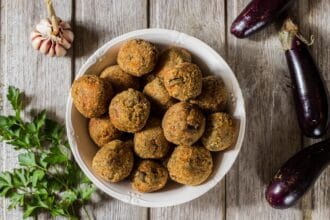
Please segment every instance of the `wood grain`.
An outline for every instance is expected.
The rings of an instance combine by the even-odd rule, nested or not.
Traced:
[[[285,160],[300,148],[301,144],[300,132],[296,121],[291,92],[287,85],[290,83],[283,53],[279,42],[277,38],[277,30],[276,25],[272,25],[261,32],[253,36],[249,39],[239,40],[228,33],[228,61],[236,74],[241,86],[245,100],[247,115],[247,125],[246,134],[243,146],[238,159],[234,167],[227,176],[226,195],[226,219],[302,219],[302,214],[299,205],[289,210],[276,210],[271,208],[265,200],[264,193],[266,186],[275,172]],[[228,23],[230,24],[240,12],[249,2],[249,0],[236,0],[234,1],[228,1]]]
[[[33,5],[30,1],[12,0],[10,1],[1,1],[1,55],[1,70],[4,87],[1,92],[5,94],[7,86],[12,85],[17,87],[24,91],[27,97],[25,100],[27,107],[27,112],[39,111],[46,108],[52,117],[57,118],[64,123],[66,100],[71,81],[71,60],[70,56],[62,58],[50,58],[35,52],[30,43],[30,33],[37,22],[42,18],[47,17],[47,11],[43,1],[34,1]],[[11,169],[17,165],[17,155],[10,146],[3,146],[1,151],[2,159],[1,171]],[[62,19],[69,21],[71,20],[71,1],[57,1],[55,8]],[[22,215],[20,210],[16,210],[6,211],[8,204],[5,200],[1,206],[3,210],[1,216],[2,219],[22,219]],[[9,103],[5,101],[2,113],[6,114],[10,112]],[[29,113],[24,116],[29,117]]]
[[[0,113],[3,114],[4,112],[4,105],[3,100],[5,99],[4,86],[5,82],[4,81],[5,76],[4,75],[4,70],[5,66],[3,61],[5,60],[1,57],[4,57],[5,53],[5,43],[4,39],[5,35],[5,9],[4,5],[2,1],[0,1],[0,92]],[[6,152],[4,149],[6,148],[5,144],[1,143],[0,144],[1,151],[0,156],[0,160],[2,161],[0,164],[0,169],[2,172],[5,168],[4,158],[6,157]],[[5,214],[6,210],[6,203],[4,199],[0,199],[0,206],[1,217],[2,219]]]
[[[100,0],[96,1],[84,0],[77,0],[74,7],[75,13],[75,24],[76,40],[74,50],[74,55],[75,59],[73,65],[75,74],[90,55],[97,49],[110,40],[115,37],[130,31],[147,27],[147,2],[144,0],[119,0]],[[147,219],[147,208],[142,208],[135,206],[129,205],[105,195],[104,195],[102,200],[89,209],[93,211],[95,219]]]
[[[206,1],[200,0],[170,0],[166,1],[158,0],[150,1],[150,28],[163,28],[172,29],[187,33],[200,39],[207,43],[221,54],[225,55],[225,9],[223,0]],[[212,190],[200,198],[186,204],[173,207],[153,209],[150,210],[150,219],[160,220],[161,219],[223,219],[225,214],[225,179]]]
[[[303,25],[302,33],[307,36],[312,34],[315,39],[315,44],[309,48],[318,66],[328,88],[330,88],[330,62],[329,64],[330,54],[328,47],[329,43],[328,36],[330,32],[329,20],[330,6],[329,2],[306,0],[305,4],[307,9],[301,16],[305,21]],[[328,167],[319,178],[313,187],[303,200],[304,208],[304,219],[308,220],[313,219],[330,219],[330,183],[330,168]],[[304,138],[303,143],[305,147],[311,144],[323,140],[321,139],[315,140]],[[328,138],[330,133],[328,132]]]
[[[290,82],[284,56],[277,38],[277,30],[280,23],[270,26],[260,33],[246,40],[238,40],[228,33],[229,25],[250,0],[138,0],[80,0],[54,1],[55,9],[60,17],[72,23],[76,36],[74,47],[65,58],[49,58],[34,52],[30,44],[29,34],[33,27],[39,20],[47,15],[43,1],[17,0],[0,0],[0,114],[10,113],[9,103],[3,99],[8,85],[13,85],[25,91],[28,112],[47,108],[52,116],[64,122],[66,100],[74,75],[90,55],[106,42],[119,35],[133,30],[150,27],[166,28],[181,31],[201,39],[219,52],[228,62],[234,71],[242,88],[245,99],[248,120],[244,145],[237,161],[224,180],[208,193],[196,200],[176,207],[149,209],[128,205],[104,195],[96,205],[88,207],[94,214],[95,219],[226,219],[269,219],[280,220],[285,219],[326,220],[330,219],[330,168],[326,169],[314,186],[301,202],[291,209],[285,210],[275,210],[269,207],[264,198],[264,191],[267,183],[282,163],[301,148],[319,140],[311,140],[303,137],[298,127],[290,88],[286,87]],[[298,0],[289,13],[299,24],[304,35],[315,34],[315,43],[311,51],[324,77],[326,84],[330,89],[330,56],[329,43],[330,27],[329,23],[330,3],[326,1]],[[11,169],[16,166],[17,155],[8,145],[0,144],[0,171]],[[21,210],[6,211],[8,202],[2,199],[0,205],[1,219],[22,219]],[[47,215],[39,219],[48,219]]]

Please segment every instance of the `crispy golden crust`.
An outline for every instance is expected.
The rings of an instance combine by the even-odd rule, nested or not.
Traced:
[[[142,158],[147,159],[156,159],[164,157],[168,151],[170,144],[166,139],[164,135],[163,130],[161,127],[161,120],[156,118],[152,118],[150,119],[149,119],[146,126],[140,131],[134,134],[134,150],[137,155]]]
[[[152,108],[157,111],[160,110],[163,112],[171,106],[176,103],[176,100],[169,95],[164,85],[162,80],[157,77],[145,86],[143,92],[149,99],[152,105]]]
[[[232,118],[229,114],[225,113],[216,113],[209,115],[207,118],[206,129],[201,139],[201,140],[203,144],[208,150],[213,151],[221,151],[226,149],[230,147],[235,143],[237,136],[237,131],[234,120]]]
[[[181,63],[172,68],[165,72],[164,77],[164,83],[165,87],[170,95],[171,96],[181,101],[186,101],[194,98],[201,94],[202,88],[202,75],[201,71],[197,65],[190,63]]]
[[[163,79],[164,74],[168,69],[173,67],[177,65],[178,64],[186,62],[191,62],[191,55],[186,49],[177,47],[173,47],[164,51],[161,55],[155,71],[156,75],[162,79]]]
[[[131,148],[126,145],[125,143],[119,140],[114,140],[103,146],[96,154],[93,159],[92,163],[92,167],[95,173],[102,178],[107,181],[114,182],[118,182],[126,178],[130,173],[132,171],[134,160],[133,154]]]
[[[153,192],[161,189],[166,185],[168,178],[168,172],[164,167],[157,163],[153,161],[149,160],[143,160],[139,165],[137,169],[134,171],[132,181],[132,188],[138,191],[143,192]]]
[[[152,71],[156,64],[158,57],[158,51],[156,47],[152,43],[139,39],[134,39],[127,42],[123,44],[118,53],[117,61],[121,69],[128,73],[139,77],[148,73]]]
[[[113,94],[111,84],[106,82],[102,79],[97,76],[93,75],[84,75],[73,82],[71,93],[74,104],[76,108],[84,117],[88,118],[99,117],[106,113],[111,98]]]
[[[205,148],[201,146],[188,146],[180,145],[175,148],[167,164],[168,171],[171,179],[179,183],[187,185],[198,185],[202,183],[207,180],[211,173],[212,172],[213,164],[211,153]]]
[[[192,100],[190,100],[190,102],[197,105],[204,111],[209,113],[216,112],[224,110],[225,107],[228,99],[228,92],[223,81],[215,76],[210,76],[203,78],[202,83],[203,81],[202,92],[199,96]]]
[[[205,118],[203,114],[200,109],[196,106],[189,103],[181,102],[174,105],[168,109],[163,118],[162,125],[166,139],[171,142],[178,145],[191,145],[197,141],[202,135],[205,129]]]
[[[108,116],[100,118],[91,118],[89,122],[89,133],[91,137],[95,144],[101,147],[111,141],[120,137],[121,133],[121,132],[114,127],[110,120]]]
[[[101,74],[100,73],[100,78],[103,78],[109,81],[114,88],[115,92],[120,92],[128,89],[131,88],[138,90],[140,85],[139,82],[139,78],[133,76],[127,73],[120,68],[119,65],[112,65],[114,66],[110,66],[103,70]]]
[[[147,122],[149,116],[150,110],[150,103],[142,93],[136,90],[132,89],[127,90],[122,92],[116,95],[112,100],[110,104],[109,111],[110,119],[113,124],[118,130],[132,133],[136,132],[140,130],[144,127]]]

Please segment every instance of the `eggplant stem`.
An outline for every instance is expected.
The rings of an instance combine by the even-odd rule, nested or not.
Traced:
[[[315,42],[314,35],[311,35],[310,38],[309,42],[305,37],[304,37],[300,34],[296,34],[296,37],[308,46],[312,46],[314,43]]]
[[[291,18],[287,18],[284,23],[282,29],[283,30],[294,33],[298,33],[299,29],[297,25],[293,23],[292,19]]]
[[[310,46],[314,44],[314,37],[312,34],[309,41],[299,33],[299,29],[297,25],[293,23],[293,21],[289,18],[285,20],[285,21],[280,32],[279,33],[279,38],[281,42],[282,46],[282,47],[285,51],[288,50],[292,49],[292,42],[296,36],[300,41],[301,41],[308,46]]]

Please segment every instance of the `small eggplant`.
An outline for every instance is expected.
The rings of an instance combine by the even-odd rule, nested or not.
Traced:
[[[281,209],[288,208],[295,204],[308,190],[313,184],[326,166],[330,163],[330,138],[321,142],[315,144],[303,149],[288,160],[279,170],[274,177],[271,182],[268,186],[265,195],[267,200],[272,207]]]
[[[284,11],[285,11],[293,0],[252,0],[246,7],[237,18],[233,21],[231,28],[231,33],[238,38],[245,38],[249,36],[263,28],[269,23],[273,21],[277,17]]]
[[[327,130],[329,123],[329,105],[328,93],[317,67],[312,57],[307,48],[308,43],[302,36],[298,34],[298,28],[289,18],[285,22],[279,35],[285,54],[291,77],[293,88],[293,93],[298,121],[300,128],[307,137],[318,138],[322,136]]]

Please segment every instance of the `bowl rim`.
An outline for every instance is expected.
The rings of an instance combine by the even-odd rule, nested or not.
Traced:
[[[214,176],[213,179],[209,179],[206,187],[188,197],[182,197],[182,199],[174,201],[169,200],[157,202],[130,198],[129,200],[123,198],[122,194],[105,186],[89,169],[81,157],[74,137],[74,133],[71,116],[73,103],[71,96],[71,88],[68,96],[66,108],[66,129],[69,145],[75,160],[84,173],[93,183],[98,188],[110,196],[129,204],[144,207],[163,207],[174,206],[189,202],[203,195],[217,185],[227,174],[237,159],[241,149],[245,135],[246,125],[246,115],[244,99],[241,88],[234,73],[225,60],[212,48],[207,44],[197,38],[184,33],[173,30],[157,28],[151,28],[147,29],[143,29],[132,31],[116,37],[112,39],[96,50],[84,63],[79,70],[75,77],[75,79],[81,76],[102,56],[113,46],[118,43],[128,39],[133,38],[137,35],[148,34],[169,34],[187,37],[199,44],[199,46],[202,46],[215,56],[216,59],[222,60],[225,67],[230,71],[233,76],[233,83],[238,84],[237,96],[241,97],[242,106],[241,113],[242,117],[240,123],[240,128],[235,146],[237,147],[237,153],[226,171],[222,176]]]

